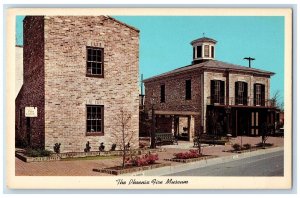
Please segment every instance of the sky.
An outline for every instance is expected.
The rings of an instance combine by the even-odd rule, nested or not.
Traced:
[[[256,59],[250,64],[254,68],[270,71],[276,73],[271,78],[271,96],[278,90],[281,96],[280,100],[283,101],[284,85],[284,17],[276,16],[220,16],[216,17],[208,16],[113,16],[113,17],[134,27],[140,30],[140,47],[139,66],[140,74],[143,74],[144,79],[184,66],[191,64],[192,58],[192,51],[191,41],[203,36],[215,39],[217,43],[215,47],[215,59],[221,61],[244,66],[248,66],[248,62],[242,58],[251,56]],[[22,25],[23,16],[18,16],[16,26],[16,39],[17,45],[22,45],[23,34]]]

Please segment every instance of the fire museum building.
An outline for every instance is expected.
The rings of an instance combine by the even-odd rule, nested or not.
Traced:
[[[188,141],[192,141],[194,136],[198,133],[204,133],[222,135],[230,134],[234,136],[242,135],[257,136],[261,134],[261,126],[266,125],[275,124],[276,108],[274,104],[270,99],[270,77],[275,74],[272,72],[233,64],[215,60],[215,48],[217,41],[206,37],[202,37],[191,42],[193,53],[193,60],[191,64],[144,80],[145,92],[145,109],[148,110],[154,109],[156,124],[156,133],[171,133]]]

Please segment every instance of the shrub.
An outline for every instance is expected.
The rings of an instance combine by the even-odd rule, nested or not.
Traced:
[[[26,151],[26,155],[30,157],[43,157],[50,156],[51,152],[51,151],[46,150],[42,149],[27,149]]]
[[[232,147],[234,150],[235,151],[240,151],[241,150],[241,146],[240,145],[236,143],[237,144],[233,144]]]
[[[139,148],[145,148],[147,145],[147,143],[143,142],[139,142]]]
[[[85,147],[84,152],[90,152],[91,147],[89,141],[87,141],[86,145],[86,149]]]
[[[244,144],[243,147],[245,150],[250,150],[252,148],[251,144]]]
[[[60,149],[61,143],[55,143],[55,144],[53,148],[55,153],[60,153]]]
[[[111,149],[111,151],[115,151],[117,145],[116,144],[112,144]],[[104,145],[103,144],[103,146],[104,146]],[[104,148],[103,149],[104,151]]]
[[[104,151],[105,147],[103,142],[101,142],[99,148],[100,153],[101,152]]]
[[[138,156],[137,156],[131,159],[128,158],[126,161],[127,165],[128,163],[133,165],[134,166],[143,166],[152,164],[156,163],[154,162],[159,159],[158,156],[158,154],[144,154],[146,155]]]
[[[174,155],[176,159],[187,159],[196,158],[201,156],[198,152],[197,150],[189,150],[189,152],[179,153],[175,153]]]
[[[265,143],[264,145],[261,143],[256,144],[257,147],[261,147],[265,146],[266,147],[270,147],[274,145],[271,143]]]

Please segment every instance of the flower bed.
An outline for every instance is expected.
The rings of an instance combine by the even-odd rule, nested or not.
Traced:
[[[170,161],[186,163],[202,160],[204,160],[215,157],[217,156],[203,155],[198,153],[198,150],[189,150],[188,152],[176,153],[174,154],[174,158],[169,159],[165,159],[165,160]]]
[[[136,172],[141,171],[148,170],[156,168],[158,168],[172,165],[169,163],[155,163],[150,165],[137,167],[135,166],[127,166],[123,169],[121,166],[114,167],[102,169],[93,169],[93,171],[104,173],[115,175],[118,175],[123,174]]]
[[[141,156],[136,156],[131,158],[127,158],[125,163],[125,167],[121,167],[121,166],[114,167],[102,169],[93,169],[93,171],[104,173],[106,173],[116,175],[134,172],[156,168],[157,168],[169,165],[167,164],[159,164],[154,162],[157,160],[158,160],[158,155],[149,153]]]
[[[259,143],[252,147],[250,144],[244,144],[242,148],[239,144],[236,144],[232,145],[233,150],[228,150],[224,152],[240,153],[250,152],[255,151],[260,149],[264,149],[273,147],[273,144],[269,143],[266,143],[264,146],[260,143]]]
[[[184,163],[188,163],[197,161],[211,159],[211,158],[215,158],[218,156],[207,155],[203,155],[201,156],[196,158],[184,159],[179,159],[173,158],[169,159],[165,159],[163,160],[170,161]]]
[[[123,152],[121,151],[105,151],[101,152],[97,151],[83,152],[78,152],[58,153],[60,154],[55,153],[51,153],[50,156],[44,157],[31,157],[27,156],[25,152],[16,151],[15,156],[25,162],[32,162],[51,161],[58,161],[62,159],[73,158],[81,158],[95,156],[122,156]],[[130,152],[134,155],[138,155],[147,153],[152,152],[150,153],[162,152],[166,150],[164,149],[158,148],[160,149],[139,149],[133,150]]]
[[[199,154],[197,150],[189,150],[188,152],[176,153],[174,155],[176,160],[177,159],[186,159],[197,158],[201,156],[201,154]]]

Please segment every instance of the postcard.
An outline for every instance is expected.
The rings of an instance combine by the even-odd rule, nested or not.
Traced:
[[[12,8],[7,11],[6,71],[7,131],[7,186],[12,189],[290,189],[292,184],[292,97],[292,9],[286,8],[125,8],[66,9]]]

